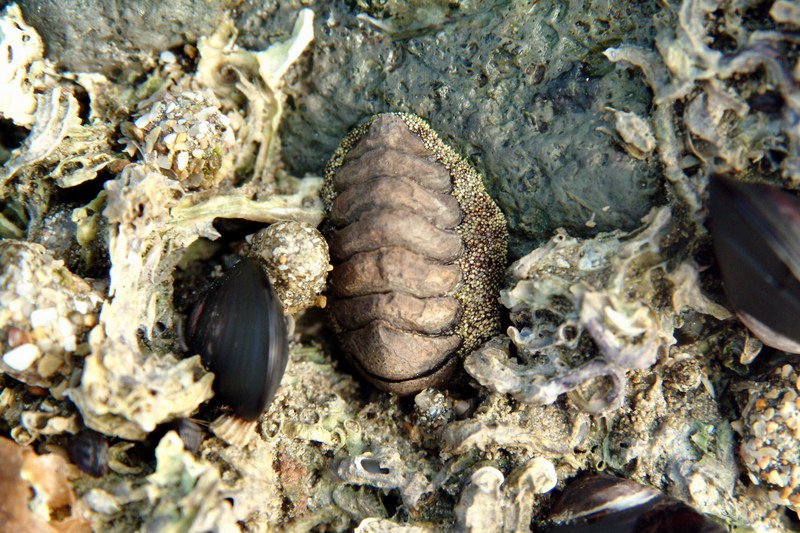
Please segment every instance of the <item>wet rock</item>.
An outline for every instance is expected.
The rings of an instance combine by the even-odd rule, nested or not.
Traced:
[[[83,0],[58,1],[50,0],[41,2],[21,0],[19,4],[27,20],[44,37],[46,54],[63,68],[78,72],[100,72],[113,78],[122,78],[142,72],[148,63],[158,52],[196,40],[201,35],[211,33],[221,22],[227,2],[209,2],[202,0],[177,0],[155,3],[145,1],[119,2],[114,1],[90,2]]]

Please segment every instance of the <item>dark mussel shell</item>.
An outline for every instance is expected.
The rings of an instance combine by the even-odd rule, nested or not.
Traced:
[[[567,486],[556,503],[551,514],[552,526],[543,530],[547,533],[725,533],[725,528],[686,504],[663,494],[656,490],[625,479],[604,475],[592,475],[575,480]]]
[[[800,352],[800,323],[797,319],[800,314],[800,198],[769,185],[744,183],[717,175],[711,177],[710,192],[710,206],[711,224],[715,251],[722,275],[726,294],[743,323],[764,343],[778,349],[795,353]]]
[[[94,477],[103,477],[108,471],[108,440],[104,435],[89,429],[84,429],[71,439],[67,447],[67,453],[72,463],[76,465],[84,472]]]
[[[240,261],[228,272],[213,284],[192,309],[186,331],[186,341],[192,352],[201,354],[204,365],[215,374],[214,389],[216,398],[222,403],[231,407],[238,416],[247,421],[256,420],[266,409],[274,397],[288,362],[288,339],[282,308],[263,267],[258,259],[246,258]]]

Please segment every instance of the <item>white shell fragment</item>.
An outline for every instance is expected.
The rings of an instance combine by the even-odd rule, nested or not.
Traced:
[[[500,487],[504,481],[504,476],[497,468],[487,466],[479,469],[472,474],[469,485],[463,490],[455,510],[459,526],[459,530],[468,533],[474,533],[492,531],[500,531],[500,524],[502,524],[502,503]]]
[[[525,487],[532,492],[537,494],[546,493],[552,490],[556,486],[558,479],[555,468],[552,462],[542,457],[536,457],[525,466],[523,471],[519,473],[518,484]]]
[[[0,57],[0,115],[11,120],[19,126],[30,126],[34,121],[33,115],[36,105],[34,79],[37,69],[32,64],[41,60],[43,53],[43,43],[35,29],[24,22],[20,8],[15,4],[8,4],[0,17],[0,47],[4,52]]]
[[[615,120],[615,128],[625,145],[626,150],[633,156],[641,160],[656,148],[656,140],[650,125],[646,120],[632,112],[628,112],[607,108],[614,112]]]
[[[60,86],[57,86],[37,95],[37,107],[31,131],[22,146],[14,150],[11,158],[0,167],[0,191],[12,177],[26,167],[34,164],[54,155],[56,151],[68,137],[73,136],[78,137],[83,133],[79,116],[79,103],[73,94]],[[58,165],[49,176],[53,177],[60,177],[60,168]],[[106,163],[110,159],[105,157]]]
[[[312,10],[307,8],[300,11],[294,25],[291,35],[288,40],[277,43],[257,55],[259,73],[267,85],[272,88],[276,88],[289,68],[300,56],[305,49],[314,40],[314,14]]]
[[[48,308],[42,309],[37,309],[31,312],[30,317],[30,321],[31,327],[35,328],[50,325],[56,322],[58,318],[58,313],[56,309],[52,307]]]
[[[36,360],[40,358],[42,354],[38,347],[34,344],[22,344],[3,354],[2,359],[4,363],[13,369],[19,372],[27,370]]]
[[[522,533],[529,531],[534,507],[537,494],[544,494],[555,488],[558,480],[554,465],[548,460],[543,457],[536,457],[526,464],[519,467],[510,474],[503,488],[506,501],[504,508],[504,532]]]

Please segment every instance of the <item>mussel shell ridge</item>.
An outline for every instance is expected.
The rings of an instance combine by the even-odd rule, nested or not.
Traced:
[[[187,327],[187,343],[192,351],[201,354],[204,365],[215,374],[214,385],[215,397],[222,403],[232,408],[239,417],[251,421],[257,419],[272,401],[284,372],[288,359],[288,347],[287,332],[281,305],[259,260],[247,257],[239,262],[204,294],[192,310]]]

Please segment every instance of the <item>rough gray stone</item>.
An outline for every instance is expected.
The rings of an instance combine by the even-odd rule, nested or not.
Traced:
[[[210,33],[218,26],[229,1],[187,0],[171,0],[156,2],[144,0],[18,0],[26,21],[36,28],[45,41],[45,54],[65,69],[78,72],[100,72],[117,79],[137,74],[144,70],[144,62],[150,55],[157,55],[160,51],[195,41],[201,35]]]

